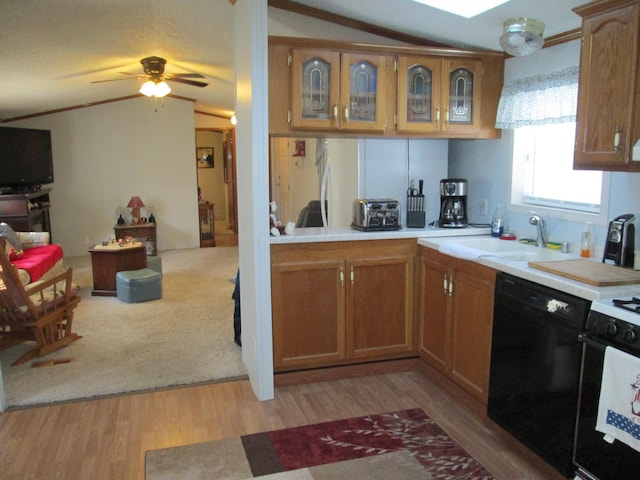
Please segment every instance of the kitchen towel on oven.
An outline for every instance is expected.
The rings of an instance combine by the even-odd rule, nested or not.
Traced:
[[[606,346],[596,426],[596,430],[605,434],[604,439],[611,443],[615,440],[619,440],[637,451],[640,451],[640,358],[628,354],[620,350]]]

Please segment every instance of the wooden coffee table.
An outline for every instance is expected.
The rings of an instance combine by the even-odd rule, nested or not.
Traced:
[[[92,296],[117,296],[116,281],[116,273],[120,271],[131,270],[138,270],[147,266],[147,262],[146,249],[144,243],[138,243],[121,246],[117,244],[110,244],[106,246],[101,245],[97,245],[90,249],[94,285],[92,292]]]

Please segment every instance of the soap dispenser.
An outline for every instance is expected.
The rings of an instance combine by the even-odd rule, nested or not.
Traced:
[[[580,256],[586,258],[591,257],[591,234],[590,227],[591,223],[586,221],[582,235],[581,241]]]

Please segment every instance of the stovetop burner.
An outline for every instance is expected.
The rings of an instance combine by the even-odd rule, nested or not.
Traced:
[[[607,315],[609,318],[622,320],[637,326],[640,326],[640,295],[636,296],[630,296],[622,298],[607,298],[594,300],[591,306],[591,310]]]
[[[640,313],[640,298],[636,297],[632,297],[631,299],[611,299],[614,306],[630,311],[637,313]]]

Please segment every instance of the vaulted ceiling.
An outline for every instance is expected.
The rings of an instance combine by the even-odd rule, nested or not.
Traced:
[[[35,114],[136,95],[142,81],[134,78],[143,71],[139,60],[152,54],[167,59],[166,73],[201,73],[209,86],[202,88],[171,82],[172,95],[194,99],[198,109],[229,115],[234,109],[233,6],[229,0],[59,0],[8,0],[3,3],[0,19],[0,72],[0,119],[5,121]],[[337,23],[402,42],[420,44],[441,44],[471,48],[500,50],[498,41],[504,20],[516,16],[526,16],[540,19],[546,23],[545,37],[552,36],[579,28],[581,19],[570,10],[585,0],[514,0],[471,19],[466,19],[406,0],[268,0],[271,11],[286,12],[287,18],[303,31],[305,24],[321,25],[325,22]],[[111,82],[102,80],[125,79]]]

